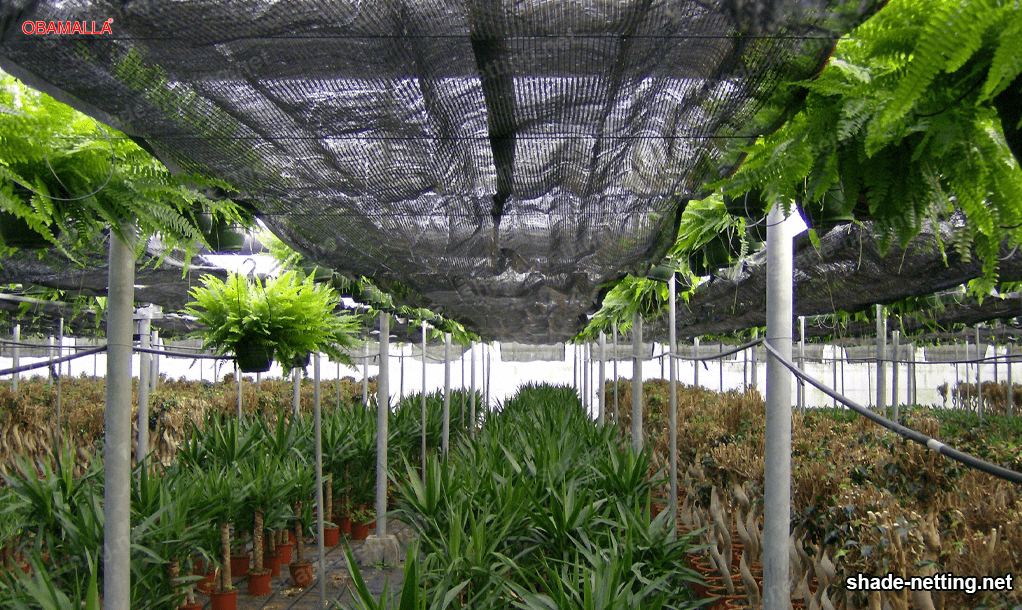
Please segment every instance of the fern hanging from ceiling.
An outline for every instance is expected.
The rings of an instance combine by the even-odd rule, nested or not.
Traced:
[[[997,264],[1005,243],[1012,245],[1022,242],[1022,173],[1004,134],[1017,137],[1017,118],[1005,116],[1004,107],[1022,106],[1022,9],[1017,2],[990,0],[895,0],[839,43],[832,61],[816,80],[797,84],[808,91],[803,107],[785,126],[753,146],[744,165],[723,187],[731,195],[761,189],[771,201],[799,201],[807,210],[820,210],[828,199],[840,192],[841,213],[875,221],[888,237],[906,243],[929,221],[948,216],[956,207],[965,213],[968,225],[954,246],[964,256],[977,255],[983,264],[984,276],[972,286],[977,293],[987,293],[997,280]]]

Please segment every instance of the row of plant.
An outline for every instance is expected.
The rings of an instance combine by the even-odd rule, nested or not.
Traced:
[[[922,576],[948,572],[958,575],[999,577],[1022,572],[1022,491],[1016,485],[968,468],[884,430],[845,409],[813,409],[803,414],[793,413],[792,444],[792,534],[793,598],[824,607],[824,600],[836,608],[890,607],[895,608],[1015,608],[1022,600],[1022,585],[1016,582],[1013,591],[969,594],[961,592],[876,592],[869,594],[844,589],[845,579],[856,574]],[[682,473],[682,520],[692,528],[711,526],[702,539],[722,556],[736,578],[740,553],[731,553],[740,540],[751,538],[753,552],[746,558],[749,565],[760,559],[756,523],[762,505],[765,407],[759,393],[719,393],[689,386],[678,386],[678,451]],[[1022,427],[1016,417],[987,415],[982,422],[970,411],[903,407],[902,424],[1006,468],[1022,472]],[[646,443],[654,448],[656,464],[667,464],[670,450],[668,430],[669,387],[666,382],[653,381],[644,383]],[[623,409],[619,419],[623,430],[630,429],[630,412]],[[618,388],[624,404],[630,404],[630,383]]]
[[[196,587],[219,596],[236,597],[239,570],[246,570],[251,594],[268,594],[269,579],[290,553],[284,530],[292,530],[291,543],[303,540],[313,520],[313,425],[310,417],[294,417],[289,408],[241,418],[210,410],[201,425],[191,424],[172,461],[154,454],[135,467],[132,480],[132,608],[174,608],[194,600]],[[33,460],[18,458],[8,464],[0,499],[0,541],[6,569],[0,585],[0,607],[74,607],[102,594],[102,562],[96,555],[103,546],[103,472],[99,453],[93,453],[86,469],[76,462],[74,444],[67,442],[58,460],[42,455]],[[371,406],[343,404],[324,413],[322,431],[328,544],[346,522],[367,528],[374,519],[376,408]],[[390,425],[391,463],[418,462],[422,432],[421,395],[408,397],[395,406]],[[437,454],[440,443],[443,401],[439,394],[427,395],[427,450]],[[313,568],[302,556],[302,544],[297,544],[290,568],[295,584],[309,584]],[[451,435],[457,440],[469,424],[462,417],[463,395],[452,396]]]
[[[395,604],[401,608],[524,608],[528,609],[691,608],[699,605],[691,587],[699,577],[685,565],[693,546],[690,537],[673,538],[666,511],[651,518],[649,499],[652,485],[648,452],[637,453],[621,442],[613,426],[598,427],[585,413],[575,392],[567,387],[525,386],[500,409],[487,416],[474,440],[462,439],[446,460],[429,459],[423,478],[412,464],[398,480],[398,508],[395,516],[414,527],[419,542],[409,552],[402,591]],[[373,599],[353,569],[360,606],[373,609],[390,607],[385,599]]]

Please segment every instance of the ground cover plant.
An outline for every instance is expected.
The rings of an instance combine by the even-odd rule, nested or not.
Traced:
[[[793,537],[794,598],[822,605],[824,598],[836,608],[878,608],[887,603],[894,608],[1016,608],[1022,601],[1022,584],[1015,582],[1014,591],[1000,593],[908,592],[864,594],[845,590],[844,579],[859,572],[881,576],[890,573],[925,576],[936,573],[997,577],[1022,572],[1022,491],[1015,485],[968,468],[888,432],[844,409],[813,409],[793,415],[792,460]],[[761,505],[763,484],[763,442],[765,406],[758,392],[717,392],[681,385],[678,402],[678,445],[683,504],[680,517],[690,526],[714,525],[705,541],[723,547],[757,532],[747,517]],[[950,445],[1012,470],[1022,471],[1022,418],[987,414],[981,424],[975,411],[942,408],[902,407],[902,423]],[[643,383],[647,445],[654,445],[658,463],[668,460],[668,384],[659,380]],[[623,404],[630,404],[630,381],[617,388]],[[623,431],[630,428],[630,413],[623,410],[619,417]]]
[[[690,537],[672,538],[666,514],[650,515],[649,494],[657,479],[649,479],[649,453],[637,454],[620,440],[614,426],[600,427],[585,414],[573,389],[563,387],[525,386],[498,411],[487,413],[475,438],[455,445],[448,460],[429,459],[423,478],[411,464],[400,481],[397,517],[416,528],[421,559],[415,567],[420,589],[414,596],[432,607],[501,608],[692,608],[698,605],[691,586],[699,576],[686,566],[686,554],[693,549]]]

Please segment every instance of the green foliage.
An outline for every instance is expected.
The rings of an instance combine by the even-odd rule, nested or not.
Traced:
[[[456,444],[446,462],[430,457],[421,479],[418,469],[406,464],[404,481],[399,481],[398,517],[416,528],[422,556],[417,569],[421,598],[443,601],[455,582],[462,588],[455,597],[456,607],[487,608],[527,607],[566,608],[690,608],[696,605],[687,586],[697,576],[681,568],[690,540],[668,540],[666,513],[651,521],[648,508],[650,455],[616,445],[617,431],[613,426],[599,427],[582,411],[578,397],[569,387],[525,386],[498,411],[487,417],[475,439]]]
[[[208,210],[235,222],[242,222],[242,210],[230,200],[213,200],[195,189],[208,188],[231,189],[224,183],[202,175],[172,175],[163,164],[124,135],[102,127],[91,118],[25,86],[11,76],[0,74],[0,209],[23,219],[31,229],[70,255],[89,244],[94,244],[109,226],[118,236],[125,237],[130,226],[143,238],[137,241],[142,247],[149,236],[159,235],[165,246],[183,248],[189,258],[203,239],[197,225],[197,213]]]
[[[238,347],[256,342],[272,346],[274,355],[286,373],[301,359],[313,352],[323,352],[334,360],[350,364],[350,360],[340,347],[354,347],[359,326],[357,318],[346,313],[334,314],[338,301],[336,293],[327,286],[315,283],[310,277],[300,278],[296,272],[289,271],[263,283],[232,273],[225,282],[214,276],[203,276],[201,287],[192,288],[190,293],[194,300],[187,305],[186,311],[206,327],[194,334],[205,339],[204,347],[215,349],[218,354],[237,353]]]
[[[808,92],[802,109],[781,129],[757,142],[741,169],[723,187],[733,195],[760,189],[769,201],[798,201],[807,207],[836,203],[842,213],[875,220],[888,236],[904,244],[918,233],[924,224],[949,215],[954,208],[963,211],[968,223],[952,245],[967,260],[974,250],[983,265],[984,277],[974,283],[975,294],[986,294],[996,282],[1001,243],[1017,244],[1022,238],[1022,172],[1008,147],[992,99],[1022,72],[1022,63],[1010,51],[1018,47],[1018,37],[1007,33],[1019,30],[1022,13],[1017,3],[963,0],[892,0],[886,7],[839,43],[832,61],[816,80],[798,84]]]

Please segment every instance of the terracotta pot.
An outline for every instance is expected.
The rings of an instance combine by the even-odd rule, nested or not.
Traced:
[[[214,579],[216,575],[215,569],[211,569],[206,572],[203,579],[196,584],[196,589],[202,593],[208,595],[210,595],[214,587]]]
[[[246,576],[249,570],[250,558],[248,555],[237,555],[235,556],[231,556],[230,562],[232,578],[233,577],[241,578]]]
[[[288,544],[280,544],[275,547],[277,554],[281,556],[280,563],[281,566],[289,564],[292,558],[292,552],[294,548],[293,542]]]
[[[282,562],[282,555],[279,553],[275,553],[264,556],[264,566],[270,570],[272,579],[278,577],[280,574]]]
[[[324,546],[331,547],[338,545],[340,530],[338,526],[324,526]]]
[[[340,532],[346,536],[351,536],[352,523],[350,517],[343,517],[338,520],[339,522]]]
[[[369,524],[352,524],[352,540],[365,540],[368,536],[369,528]]]
[[[296,544],[296,539],[293,531],[291,530],[287,530],[287,533],[290,544],[292,545]]]
[[[212,593],[211,598],[212,603],[211,605],[213,610],[237,610],[238,592],[237,588],[229,591],[216,591]]]
[[[271,591],[270,585],[272,577],[272,570],[265,569],[260,572],[250,571],[247,577],[248,591],[248,595],[259,596],[269,595]],[[278,570],[279,573],[279,565]]]
[[[187,605],[183,605],[179,606],[177,610],[202,610],[202,604],[195,604]]]
[[[293,563],[289,565],[289,569],[293,584],[297,587],[307,587],[312,583],[314,574],[313,565],[309,562]]]

